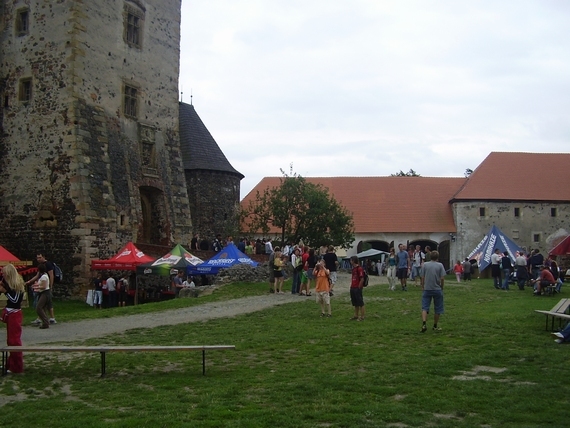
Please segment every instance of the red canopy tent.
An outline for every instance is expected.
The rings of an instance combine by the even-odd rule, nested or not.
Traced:
[[[37,268],[32,266],[33,262],[31,261],[22,261],[3,247],[0,244],[0,266],[4,266],[8,264],[14,265],[20,274],[24,275],[37,272]]]
[[[98,270],[124,270],[135,271],[137,266],[144,263],[153,262],[156,258],[146,255],[131,242],[129,242],[112,258],[105,260],[93,260],[91,263],[91,269]]]
[[[557,256],[570,255],[570,235],[565,238],[558,244],[549,252],[549,255],[553,256]]]

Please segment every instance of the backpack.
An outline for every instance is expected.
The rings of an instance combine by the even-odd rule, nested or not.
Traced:
[[[363,287],[367,287],[369,282],[369,277],[365,269],[361,269],[363,270]]]
[[[56,263],[52,262],[53,266],[54,276],[54,283],[60,283],[63,279],[63,274],[61,269]]]

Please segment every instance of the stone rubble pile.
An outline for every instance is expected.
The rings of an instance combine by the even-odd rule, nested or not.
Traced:
[[[225,269],[220,270],[215,279],[215,284],[223,284],[235,282],[263,282],[268,281],[269,275],[268,263],[264,263],[264,264],[253,267],[247,264],[238,264]]]

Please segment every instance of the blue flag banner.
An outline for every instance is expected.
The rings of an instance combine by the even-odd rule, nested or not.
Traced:
[[[514,263],[517,251],[522,252],[522,250],[519,246],[500,230],[497,226],[493,225],[488,233],[468,256],[469,260],[476,260],[478,265],[479,271],[482,271],[491,264],[491,256],[497,248],[501,251],[501,253],[507,252],[512,263]]]

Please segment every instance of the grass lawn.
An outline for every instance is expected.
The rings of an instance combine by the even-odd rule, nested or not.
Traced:
[[[533,297],[530,290],[503,292],[493,289],[490,280],[475,280],[468,284],[448,282],[445,292],[446,313],[440,320],[441,332],[432,332],[430,317],[426,334],[420,334],[420,289],[410,286],[408,292],[390,292],[385,285],[374,286],[375,278],[371,277],[371,286],[364,291],[367,314],[365,322],[348,321],[353,314],[348,295],[333,298],[333,318],[320,318],[317,303],[309,299],[234,318],[161,328],[133,330],[114,338],[115,344],[234,344],[237,351],[213,351],[208,354],[207,376],[202,376],[200,353],[108,354],[106,379],[99,379],[99,355],[33,354],[25,355],[26,373],[0,379],[0,427],[97,427],[106,426],[135,427],[494,427],[569,427],[569,345],[557,345],[544,329],[545,319],[533,309],[550,309],[567,291],[554,297]],[[241,292],[235,285],[225,287],[216,295],[192,300],[192,305],[243,293],[257,294],[266,292],[265,284],[240,284]],[[62,319],[74,319],[58,302]],[[85,343],[96,345],[97,339]]]

